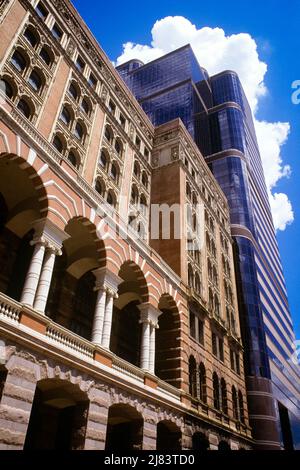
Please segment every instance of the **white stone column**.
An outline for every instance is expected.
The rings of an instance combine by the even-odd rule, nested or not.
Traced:
[[[153,322],[150,326],[150,350],[149,367],[149,371],[153,373],[154,375],[155,371],[155,345],[156,329],[157,327]]]
[[[106,289],[103,287],[99,287],[98,290],[94,317],[92,333],[92,342],[98,345],[102,345],[102,337],[104,322],[106,303]]]
[[[155,331],[158,326],[158,318],[162,312],[149,303],[145,303],[138,306],[141,313],[140,322],[142,325],[141,352],[141,363],[140,367],[154,374],[155,372]]]
[[[150,324],[148,320],[140,320],[142,327],[141,347],[141,351],[140,366],[142,369],[149,370],[150,358]]]
[[[107,349],[109,349],[110,344],[111,330],[112,323],[113,309],[113,304],[114,298],[116,295],[114,292],[109,289],[107,291],[107,296],[105,314],[103,327],[102,340],[102,346]]]
[[[34,242],[34,250],[31,261],[26,278],[21,298],[21,303],[32,307],[34,302],[35,297],[38,285],[44,257],[45,251],[45,244],[43,240],[38,240]]]
[[[52,247],[48,247],[45,254],[44,259],[43,265],[40,277],[35,299],[34,304],[34,308],[40,312],[44,314],[46,306],[52,278],[55,260],[57,254],[61,254],[61,252]]]

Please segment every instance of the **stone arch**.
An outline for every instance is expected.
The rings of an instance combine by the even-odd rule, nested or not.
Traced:
[[[162,420],[157,425],[157,444],[156,451],[177,451],[181,450],[182,446],[182,434],[181,430],[173,421],[167,420]]]
[[[0,291],[19,301],[29,265],[31,259],[33,248],[30,243],[32,241],[34,234],[33,226],[36,221],[46,216],[48,212],[48,198],[46,190],[41,178],[34,167],[29,164],[25,158],[13,153],[9,153],[1,152],[0,157],[0,257],[1,262],[0,285]],[[6,136],[2,135],[2,142],[9,151],[12,144]]]
[[[82,391],[78,385],[72,384],[69,380],[54,379],[43,379],[37,382],[29,423],[26,436],[24,449],[38,450],[42,449],[79,450],[84,448],[89,402],[87,394]]]
[[[158,329],[156,332],[156,364],[155,371],[157,376],[174,386],[180,388],[181,384],[181,359],[180,330],[180,317],[177,305],[173,297],[169,294],[165,293],[160,298],[158,306],[159,310],[163,313],[159,316],[158,323]]]
[[[198,431],[197,431],[193,434],[192,439],[192,449],[195,451],[206,451],[208,450],[210,446],[208,438],[205,433]]]
[[[69,237],[63,242],[62,251],[62,256],[58,256],[55,262],[53,275],[46,310],[47,315],[51,317],[56,322],[87,339],[91,339],[92,328],[97,294],[94,289],[96,282],[96,276],[94,271],[105,266],[106,259],[104,242],[98,238],[95,225],[88,219],[79,215],[69,220],[64,230]]]
[[[136,408],[128,404],[118,403],[110,406],[108,414],[106,440],[105,451],[117,451],[142,450],[143,434],[143,429],[144,419],[140,412],[138,412]]]
[[[148,302],[148,287],[143,273],[140,267],[132,261],[127,261],[121,265],[118,276],[121,280],[118,289],[118,298],[114,300],[113,319],[110,347],[112,351],[120,357],[137,366],[141,365],[140,364],[141,328],[140,319],[140,305]]]

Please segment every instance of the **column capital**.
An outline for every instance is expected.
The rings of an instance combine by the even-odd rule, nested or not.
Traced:
[[[148,323],[155,328],[158,328],[158,319],[162,312],[151,304],[149,303],[146,303],[138,305],[138,307],[141,313],[140,314],[140,323]]]
[[[99,268],[93,271],[93,273],[96,279],[95,286],[95,290],[101,290],[101,289],[106,291],[108,295],[112,296],[117,299],[118,286],[124,281],[121,278],[114,273],[110,271],[105,267],[101,268]]]
[[[35,234],[31,244],[43,244],[46,248],[50,250],[57,255],[61,255],[62,254],[61,250],[63,242],[70,237],[67,233],[56,226],[53,222],[48,219],[40,219],[34,222],[33,227],[35,231]]]

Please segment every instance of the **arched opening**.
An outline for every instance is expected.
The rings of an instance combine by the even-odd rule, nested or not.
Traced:
[[[24,34],[23,34],[25,38],[32,47],[35,48],[40,41],[39,35],[32,25],[29,25],[24,32]]]
[[[80,450],[84,448],[87,417],[89,403],[87,395],[77,386],[65,381],[54,379],[46,379],[38,382],[33,403],[24,448],[26,450]]]
[[[112,405],[109,409],[107,425],[107,429],[105,451],[116,451],[120,452],[138,450],[142,450],[143,434],[143,417],[136,409],[128,405],[122,404],[115,405]]]
[[[158,323],[158,328],[156,331],[156,347],[155,372],[158,377],[176,387],[180,388],[181,384],[180,376],[181,372],[180,366],[181,362],[180,335],[180,316],[175,301],[167,293],[161,297],[158,308],[163,313],[159,316]]]
[[[77,169],[80,167],[80,157],[78,153],[75,149],[71,149],[68,154],[68,159],[71,164]]]
[[[16,96],[18,91],[18,89],[14,81],[8,76],[3,76],[0,80],[0,91],[6,96],[13,101]]]
[[[66,126],[70,127],[74,118],[74,114],[72,108],[68,105],[64,105],[62,108],[59,119],[60,119],[61,123],[62,121]]]
[[[90,100],[86,97],[84,97],[81,102],[80,108],[88,117],[91,113],[92,106]]]
[[[95,277],[92,271],[101,266],[101,260],[99,260],[99,249],[103,253],[103,243],[95,239],[94,227],[91,225],[89,229],[84,220],[76,218],[70,220],[65,229],[65,231],[70,237],[63,242],[62,256],[56,257],[54,269],[46,310],[46,314],[57,323],[90,341],[91,335],[97,294],[94,290],[95,282]]]
[[[134,163],[134,167],[133,171],[135,176],[138,178],[140,177],[140,166],[138,162],[136,160]]]
[[[103,197],[105,196],[106,189],[104,181],[99,178],[98,177],[95,184],[95,188],[98,193]]]
[[[30,64],[30,60],[28,56],[23,49],[19,49],[15,50],[12,56],[10,61],[11,63],[18,72],[22,74],[29,65]]]
[[[197,370],[196,361],[194,357],[192,355],[189,359],[189,392],[192,397],[197,398]]]
[[[200,363],[199,370],[199,383],[200,395],[200,399],[203,403],[207,403],[207,392],[206,375],[206,371],[205,367],[203,363]]]
[[[115,191],[109,190],[107,196],[107,202],[110,206],[115,207],[116,207],[116,197],[114,192]]]
[[[195,451],[207,451],[209,448],[209,441],[204,433],[198,432],[197,432],[193,434],[192,439],[192,450]]]
[[[68,94],[77,102],[80,96],[80,89],[76,82],[74,81],[72,81],[70,85],[68,90]]]
[[[110,176],[115,183],[118,184],[119,174],[119,167],[117,163],[116,162],[112,162],[110,172]]]
[[[148,186],[148,177],[146,172],[143,172],[142,175],[142,183],[143,185],[147,190]]]
[[[44,216],[47,212],[45,200],[42,202],[38,200],[46,195],[44,190],[37,191],[34,186],[33,181],[43,189],[41,179],[38,183],[36,178],[32,180],[24,169],[19,168],[20,160],[12,159],[12,155],[0,155],[0,267],[0,291],[18,301],[20,300],[25,280],[33,252],[33,248],[30,244],[33,236],[33,223],[42,217],[41,210],[45,209]]]
[[[227,415],[228,413],[227,393],[227,386],[225,381],[223,377],[221,380],[221,394],[222,408],[222,412]]]
[[[31,87],[35,92],[40,93],[41,93],[45,84],[45,78],[41,71],[37,69],[34,69],[30,74],[28,80],[28,82]]]
[[[54,61],[54,56],[49,46],[43,46],[40,52],[40,56],[44,63],[49,67],[51,67]]]
[[[177,451],[181,450],[181,446],[182,434],[180,428],[174,423],[170,421],[164,421],[158,422],[157,429],[157,442],[156,451]]]
[[[111,351],[123,359],[137,366],[140,366],[140,349],[141,335],[140,312],[138,307],[143,301],[143,297],[147,292],[146,282],[140,269],[135,263],[128,261],[122,265],[118,275],[124,281],[119,285],[118,292],[118,298],[114,302],[113,317],[110,347]]]
[[[35,110],[34,106],[30,99],[27,97],[21,97],[17,105],[17,107],[22,114],[28,119],[31,119],[34,114]]]
[[[78,121],[75,126],[74,133],[74,135],[80,142],[84,144],[86,133],[86,128],[84,124],[80,121]]]
[[[63,154],[65,152],[66,148],[66,142],[63,136],[59,134],[56,134],[53,139],[53,145],[59,153]]]
[[[139,193],[137,188],[136,185],[132,185],[131,196],[131,198],[130,202],[132,206],[133,205],[137,206],[139,202]]]
[[[108,124],[105,128],[105,132],[104,133],[105,137],[109,143],[112,143],[113,139],[113,132],[110,126]]]
[[[118,155],[121,156],[123,151],[123,145],[120,139],[117,138],[115,142],[115,149]]]
[[[221,440],[218,445],[218,450],[221,451],[226,452],[231,450],[230,446],[227,441]]]

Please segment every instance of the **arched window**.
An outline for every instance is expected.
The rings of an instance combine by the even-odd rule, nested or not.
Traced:
[[[228,410],[227,393],[227,388],[226,383],[223,377],[221,380],[221,390],[222,406],[222,410],[224,414],[228,414]]]
[[[232,402],[233,416],[236,421],[240,420],[239,419],[238,404],[238,402],[236,389],[233,385],[232,388]]]
[[[131,197],[131,204],[133,205],[137,205],[139,200],[139,196],[138,191],[135,185],[132,186]]]
[[[54,61],[54,59],[53,54],[47,46],[45,46],[41,49],[40,54],[40,56],[44,63],[50,67]]]
[[[142,183],[147,190],[148,187],[148,177],[145,171],[144,173],[143,171],[142,176]]]
[[[194,357],[192,355],[189,360],[189,394],[195,398],[197,398],[197,379],[196,362]]]
[[[195,276],[195,291],[199,294],[201,294],[201,284],[200,277],[199,273],[196,273]]]
[[[118,181],[119,170],[117,165],[114,161],[111,166],[110,173],[111,178],[117,183]]]
[[[81,108],[84,113],[88,116],[90,115],[91,110],[91,106],[89,102],[86,98],[83,98],[81,102]]]
[[[42,88],[43,82],[44,81],[41,75],[37,70],[33,70],[30,75],[28,79],[28,82],[35,92],[40,92]]]
[[[244,409],[244,405],[243,396],[241,391],[239,391],[238,394],[239,409],[240,417],[240,421],[243,423],[245,423]]]
[[[25,58],[23,54],[16,50],[12,56],[11,61],[12,65],[15,67],[18,72],[22,73],[25,69],[27,65],[26,59]]]
[[[56,134],[53,140],[53,146],[59,151],[57,152],[63,153],[64,149],[64,145],[62,139],[57,135]]]
[[[235,313],[231,312],[230,317],[230,324],[232,329],[235,334],[236,332],[236,324],[234,314]]]
[[[82,124],[79,122],[77,122],[75,127],[74,134],[75,136],[78,140],[83,142],[84,141],[85,131]]]
[[[79,91],[78,86],[74,83],[76,82],[72,82],[69,87],[68,92],[69,95],[76,101],[78,100],[80,92]]]
[[[21,98],[18,103],[17,107],[24,116],[28,119],[30,119],[33,113],[31,109],[31,107],[28,100],[25,98]]]
[[[134,174],[138,179],[140,175],[140,167],[137,161],[135,161],[134,164]]]
[[[144,224],[140,222],[138,225],[138,229],[139,237],[142,239],[146,239],[146,230]]]
[[[113,134],[111,128],[108,126],[106,126],[105,130],[105,134],[104,134],[106,139],[111,143],[113,139]]]
[[[113,192],[111,191],[109,191],[107,196],[107,200],[108,204],[114,207],[115,207],[116,203],[115,196]]]
[[[213,293],[211,289],[209,289],[209,308],[212,312],[214,305],[214,298]]]
[[[191,198],[191,189],[189,184],[187,182],[186,185],[186,194],[189,199]]]
[[[32,26],[28,26],[24,32],[24,36],[30,45],[34,48],[36,47],[36,46],[39,42],[39,37],[38,35]]]
[[[59,119],[66,125],[69,126],[71,122],[71,113],[68,107],[67,106],[63,106]]]
[[[13,99],[16,95],[16,87],[11,82],[11,81],[5,78],[1,78],[3,79],[0,79],[0,91],[2,91],[9,99]]]
[[[71,149],[68,155],[68,159],[75,168],[78,168],[79,166],[79,158],[76,152],[72,150]]]
[[[206,381],[206,371],[205,367],[203,363],[201,363],[199,367],[199,376],[200,394],[200,400],[204,403],[208,402],[207,401]]]
[[[194,286],[194,275],[193,270],[191,266],[192,265],[188,265],[188,284],[190,288],[193,288]]]
[[[105,196],[105,186],[104,182],[99,179],[97,179],[95,184],[95,188],[98,193],[103,197]]]
[[[147,212],[147,201],[145,195],[142,194],[140,198],[140,209],[143,215],[146,216]]]
[[[216,315],[219,316],[220,316],[220,303],[217,295],[215,295],[214,302],[214,310]]]
[[[218,276],[217,271],[215,265],[213,268],[213,280],[216,285],[218,282]]]
[[[116,139],[115,145],[115,149],[118,155],[121,155],[122,153],[123,147],[122,142],[118,139]]]
[[[219,379],[216,373],[214,373],[213,376],[213,392],[214,408],[218,410],[220,410],[220,392],[219,383]]]
[[[99,162],[102,168],[104,168],[106,171],[108,164],[108,157],[105,151],[103,150],[102,150],[100,155]]]

